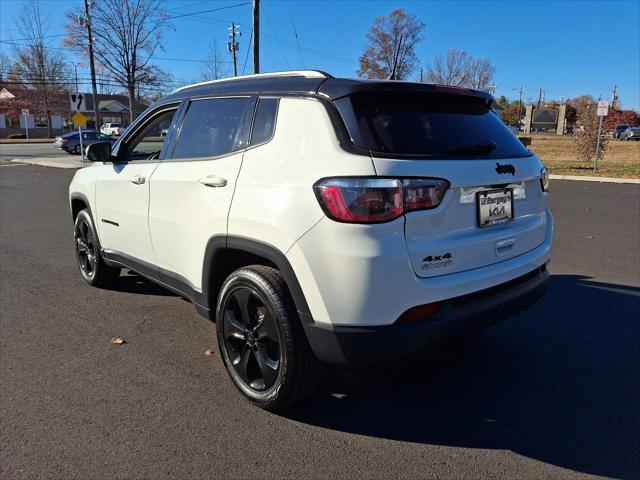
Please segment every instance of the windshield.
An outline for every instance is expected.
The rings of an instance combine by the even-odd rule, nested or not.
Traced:
[[[454,94],[415,92],[385,92],[358,93],[339,99],[335,102],[355,144],[376,153],[421,156],[428,158],[457,158],[464,157],[496,158],[532,155],[492,111],[484,98]]]

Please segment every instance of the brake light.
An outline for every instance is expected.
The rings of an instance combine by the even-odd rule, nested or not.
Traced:
[[[438,206],[449,186],[449,182],[444,180],[423,178],[417,179],[358,178],[332,178],[319,181],[313,188],[321,206],[328,217],[340,222],[359,223],[379,223],[392,220],[409,211],[434,208]]]
[[[69,139],[62,139],[63,143],[65,143],[69,142]]]
[[[438,313],[440,306],[439,302],[432,303],[413,307],[404,312],[393,324],[409,324],[428,319]]]

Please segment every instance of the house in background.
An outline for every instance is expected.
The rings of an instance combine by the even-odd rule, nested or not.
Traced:
[[[48,136],[47,120],[45,116],[40,116],[29,107],[30,103],[16,91],[17,95],[5,88],[0,88],[0,138],[5,138],[9,135],[14,134],[25,134],[25,130],[29,128],[29,136],[32,138],[44,138]],[[57,135],[64,133],[64,119],[62,115],[51,114],[51,118],[52,134]],[[29,110],[29,114],[25,115],[22,113],[23,109]]]
[[[120,123],[124,128],[130,124],[129,101],[127,95],[110,95],[98,94],[97,98],[100,121],[98,128],[107,123]],[[85,101],[86,109],[81,112],[88,118],[87,124],[88,128],[95,128],[93,105],[93,95],[90,93],[82,93],[85,97]],[[134,118],[140,115],[146,109],[148,105],[138,101],[134,101]]]
[[[5,138],[12,134],[25,134],[25,129],[28,128],[30,138],[46,138],[48,135],[47,120],[45,116],[39,116],[35,109],[30,106],[30,102],[21,97],[18,90],[10,91],[6,88],[0,88],[0,138]],[[100,121],[98,128],[107,123],[120,123],[124,128],[130,124],[129,101],[127,95],[108,95],[98,94],[97,98]],[[69,132],[75,128],[72,123],[71,117],[74,113],[66,111],[64,115],[54,114],[50,116],[53,136]],[[95,128],[93,105],[93,97],[91,93],[82,93],[85,97],[85,108],[81,111],[88,119],[85,128]],[[134,118],[138,116],[147,108],[147,104],[136,101],[134,105]],[[66,97],[57,102],[68,106],[70,100]],[[29,110],[29,115],[22,115],[23,108]]]

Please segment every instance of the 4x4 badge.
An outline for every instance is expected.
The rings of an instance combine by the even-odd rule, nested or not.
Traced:
[[[502,165],[498,163],[496,163],[496,167],[495,169],[498,174],[505,174],[509,173],[513,175],[515,175],[515,168],[513,165],[509,164]]]

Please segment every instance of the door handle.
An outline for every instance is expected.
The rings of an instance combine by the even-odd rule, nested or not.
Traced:
[[[199,183],[200,183],[206,186],[213,187],[223,187],[227,185],[227,180],[223,178],[215,176],[210,176],[199,179]]]
[[[139,175],[135,175],[130,181],[133,183],[138,185],[143,184],[145,183],[146,179],[144,176]]]

